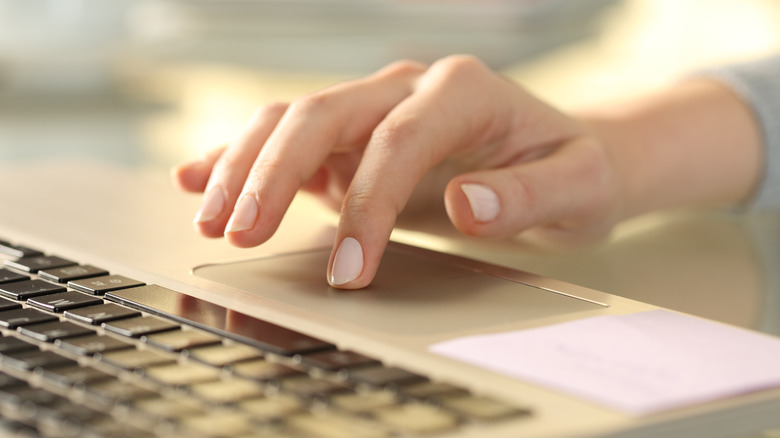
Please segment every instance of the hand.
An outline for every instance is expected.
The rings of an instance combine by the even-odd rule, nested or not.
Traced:
[[[401,61],[365,78],[331,87],[289,104],[273,104],[260,108],[239,136],[228,147],[216,149],[199,162],[177,168],[176,181],[186,190],[206,192],[196,223],[201,233],[209,237],[225,236],[233,244],[244,248],[262,243],[274,233],[297,190],[307,189],[341,212],[335,248],[330,260],[328,280],[337,288],[362,288],[371,282],[398,215],[403,211],[421,180],[434,181],[450,178],[443,193],[447,214],[460,232],[477,236],[510,236],[535,227],[534,234],[558,241],[603,237],[620,215],[616,178],[607,150],[576,121],[541,102],[515,84],[492,72],[474,58],[457,56],[444,59],[428,67]]]
[[[428,67],[408,62],[395,63],[368,77],[337,85],[286,104],[272,104],[260,108],[230,146],[216,149],[199,161],[176,168],[173,177],[184,190],[206,192],[195,224],[203,235],[211,237],[225,236],[230,243],[242,247],[256,246],[272,236],[298,189],[308,190],[342,213],[328,269],[328,281],[335,287],[353,289],[367,286],[373,278],[396,220],[412,199],[417,204],[432,206],[430,192],[443,201],[452,224],[463,233],[476,236],[522,236],[537,243],[557,245],[587,242],[604,238],[618,220],[645,210],[640,196],[654,181],[636,181],[632,174],[636,169],[655,164],[639,154],[622,152],[616,123],[585,122],[566,115],[533,97],[520,86],[493,72],[472,57],[456,56],[443,59]]]

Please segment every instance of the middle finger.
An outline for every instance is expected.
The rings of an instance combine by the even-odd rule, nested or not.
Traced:
[[[366,78],[338,85],[303,98],[292,104],[262,148],[250,171],[225,235],[231,243],[243,247],[256,245],[268,239],[276,229],[295,194],[310,178],[331,153],[362,148],[367,142],[376,126],[397,104],[405,99],[412,91],[415,80],[425,71],[423,66],[407,62],[401,62],[390,66]]]

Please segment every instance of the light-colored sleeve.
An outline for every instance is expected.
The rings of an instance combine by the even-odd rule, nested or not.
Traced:
[[[731,65],[699,72],[703,76],[707,76],[721,81],[735,91],[751,106],[760,128],[765,151],[764,156],[764,172],[761,180],[748,207],[755,210],[780,210],[780,54],[753,62]]]

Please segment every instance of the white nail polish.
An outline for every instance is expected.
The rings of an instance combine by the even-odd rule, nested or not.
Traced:
[[[210,221],[218,217],[222,212],[225,207],[226,199],[225,190],[218,186],[212,186],[204,195],[202,204],[194,220],[195,223],[201,223]]]
[[[255,196],[247,194],[240,198],[238,202],[231,218],[227,225],[226,230],[228,233],[248,230],[254,227],[258,217],[259,209]]]
[[[342,285],[354,280],[361,274],[363,267],[363,252],[360,243],[355,239],[351,237],[347,237],[341,243],[336,252],[331,270],[330,283],[334,285]]]
[[[496,218],[500,211],[500,206],[498,197],[494,191],[487,186],[480,184],[471,184],[467,183],[460,186],[468,201],[475,221],[482,223],[490,222]]]

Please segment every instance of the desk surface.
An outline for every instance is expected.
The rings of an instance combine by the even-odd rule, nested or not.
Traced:
[[[162,169],[187,157],[194,156],[233,134],[257,105],[270,101],[285,100],[359,74],[249,70],[223,65],[168,62],[156,63],[135,55],[122,62],[112,88],[71,94],[12,93],[0,95],[0,159],[6,162],[81,157],[94,157]],[[670,212],[638,218],[621,226],[607,245],[574,254],[542,254],[527,250],[512,241],[477,240],[458,235],[446,221],[434,220],[395,232],[398,240],[533,272],[657,305],[780,334],[780,276],[775,268],[780,261],[780,213],[750,216],[727,212]],[[644,1],[623,1],[605,12],[597,34],[502,71],[543,98],[568,110],[660,87],[689,71],[708,65],[758,56],[780,49],[780,5],[772,1]]]

